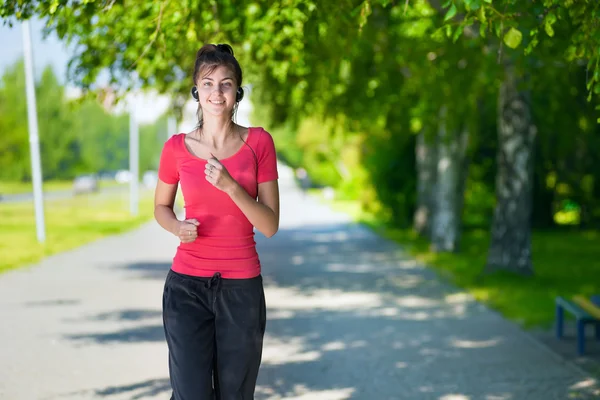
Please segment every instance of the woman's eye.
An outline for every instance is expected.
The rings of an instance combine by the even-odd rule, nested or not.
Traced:
[[[209,82],[204,82],[203,86],[204,85],[205,86],[209,86],[212,84]]]
[[[231,83],[229,82],[227,82],[223,84],[225,87],[231,87]]]

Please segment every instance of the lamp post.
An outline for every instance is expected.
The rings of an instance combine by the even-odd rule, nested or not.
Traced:
[[[139,201],[139,132],[135,106],[135,96],[132,96],[131,102],[129,105],[130,109],[129,146],[129,158],[130,180],[130,211],[131,215],[136,216],[138,215]]]
[[[42,243],[45,242],[45,224],[43,204],[42,176],[39,139],[35,89],[33,67],[33,61],[31,37],[31,28],[28,20],[24,20],[22,24],[23,45],[25,66],[26,88],[29,140],[34,202],[36,225],[36,231],[38,242]]]

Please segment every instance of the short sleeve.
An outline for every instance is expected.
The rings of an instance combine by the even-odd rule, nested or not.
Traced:
[[[175,155],[175,141],[177,138],[176,134],[166,141],[164,145],[161,153],[158,171],[158,176],[160,180],[168,184],[175,184],[179,182],[179,172],[177,166],[177,161]]]
[[[273,139],[270,133],[261,128],[260,136],[259,136],[257,153],[258,162],[257,183],[262,183],[278,179],[277,162],[276,150]]]

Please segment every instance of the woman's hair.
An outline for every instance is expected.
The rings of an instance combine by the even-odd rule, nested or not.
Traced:
[[[237,104],[242,98],[244,93],[241,87],[242,83],[242,71],[231,46],[227,44],[206,44],[199,49],[197,53],[194,67],[193,80],[195,86],[199,79],[212,73],[217,67],[222,66],[229,68],[234,75],[238,89],[236,97],[236,105],[234,108],[232,118],[237,110]],[[197,113],[198,119],[198,127],[202,127],[203,123],[202,109],[199,104]]]

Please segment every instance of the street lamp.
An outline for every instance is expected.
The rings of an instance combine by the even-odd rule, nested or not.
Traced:
[[[25,66],[26,88],[30,152],[32,175],[37,238],[40,243],[45,242],[45,225],[43,205],[42,174],[41,168],[36,101],[33,67],[33,62],[30,25],[28,20],[23,20],[22,25],[23,45]]]

